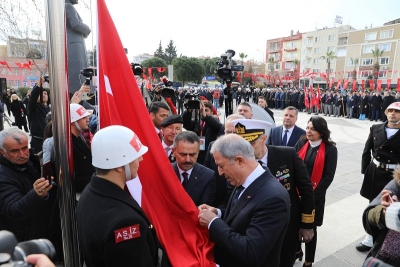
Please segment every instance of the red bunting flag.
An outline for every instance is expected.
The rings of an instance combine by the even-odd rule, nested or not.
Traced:
[[[339,79],[336,87],[336,90],[339,90],[339,88],[342,82],[342,79]]]
[[[8,69],[11,73],[12,71],[10,67],[6,61],[0,61],[1,66],[2,65],[5,65]]]
[[[332,88],[334,82],[334,78],[331,78],[331,80],[329,84],[329,88]]]
[[[397,92],[400,92],[400,78],[398,78],[397,83]]]
[[[349,82],[347,78],[344,82],[343,87],[344,90],[346,90],[348,85],[348,81]]]
[[[309,86],[310,94],[310,108],[314,106],[316,104],[315,101],[316,100],[314,92],[312,85]]]
[[[371,89],[374,89],[374,81],[373,80],[369,80],[369,85]]]
[[[148,74],[150,79],[153,80],[152,71],[152,67],[149,67],[148,70]]]
[[[317,88],[316,97],[316,104],[319,111],[321,109],[320,105],[321,101],[321,94],[320,89],[318,84]]]
[[[387,79],[387,89],[390,90],[391,84],[392,79],[388,78],[390,79]]]
[[[366,89],[365,88],[365,80],[362,80],[362,90]]]
[[[145,213],[156,229],[158,239],[166,251],[171,262],[172,266],[184,267],[189,266],[215,266],[213,255],[213,244],[209,241],[208,229],[200,226],[198,219],[198,210],[189,196],[185,191],[170,164],[149,116],[144,102],[117,32],[104,0],[97,0],[98,14],[98,39],[97,43],[98,55],[98,73],[99,81],[98,85],[99,99],[99,124],[101,128],[113,125],[123,125],[133,130],[144,145],[148,146],[149,152],[144,155],[138,173],[138,178],[129,182],[141,181],[141,198],[135,198],[141,205]]]
[[[356,91],[357,89],[357,82],[355,79],[352,83],[352,91]]]
[[[157,71],[160,73],[162,73],[166,71],[166,68],[164,67],[157,67]]]
[[[310,108],[309,97],[309,95],[307,91],[307,87],[304,85],[304,97],[305,95],[304,99],[304,103],[306,108]]]
[[[382,87],[382,80],[380,79],[378,80],[377,81],[377,88],[379,91]]]

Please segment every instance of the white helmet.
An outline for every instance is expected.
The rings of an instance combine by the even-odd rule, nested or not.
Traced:
[[[385,111],[385,115],[387,115],[389,109],[400,110],[400,102],[394,102],[390,104]]]
[[[127,165],[147,152],[148,148],[141,143],[137,135],[133,131],[126,127],[117,125],[109,126],[98,131],[93,137],[91,146],[92,154],[92,165],[95,167],[107,170]]]
[[[70,117],[71,123],[75,122],[81,119],[92,115],[93,114],[93,110],[86,110],[82,105],[76,104],[70,104]]]

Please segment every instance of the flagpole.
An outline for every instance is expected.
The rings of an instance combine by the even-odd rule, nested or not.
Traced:
[[[70,127],[69,110],[68,71],[67,65],[66,52],[65,1],[46,0],[46,27],[48,59],[50,82],[50,88],[54,89],[50,93],[52,108],[53,133],[56,162],[56,175],[58,175],[58,196],[60,212],[64,260],[64,266],[69,267],[81,266],[81,264],[76,222],[75,215],[76,195],[72,185],[70,170],[73,166],[68,162],[72,162],[72,151]]]

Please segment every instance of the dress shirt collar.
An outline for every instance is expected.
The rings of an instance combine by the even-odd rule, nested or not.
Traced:
[[[241,192],[243,193],[258,177],[266,171],[258,164],[254,171],[246,178],[246,179],[242,185],[244,188],[245,189]]]
[[[178,164],[177,163],[178,170],[180,174],[180,179],[182,183],[183,179],[182,173],[184,172],[188,173],[188,180],[190,179],[191,173],[193,169],[194,168],[189,169],[191,170],[185,171],[181,169],[180,168]]]

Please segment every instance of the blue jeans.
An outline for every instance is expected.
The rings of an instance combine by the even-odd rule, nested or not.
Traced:
[[[219,104],[219,99],[213,99],[213,105],[216,110],[218,110]]]

